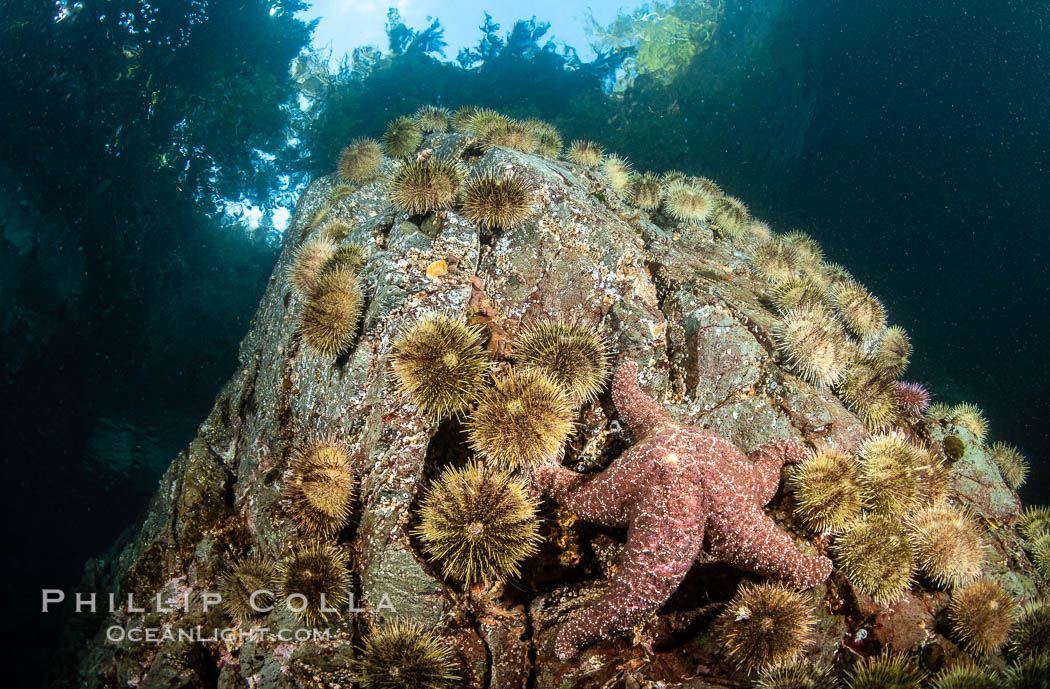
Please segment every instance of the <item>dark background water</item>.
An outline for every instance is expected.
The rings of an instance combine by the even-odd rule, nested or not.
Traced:
[[[908,377],[929,384],[937,400],[977,402],[991,421],[991,439],[1017,443],[1033,463],[1024,502],[1050,502],[1050,468],[1046,461],[1050,412],[1050,364],[1043,348],[1048,333],[1050,193],[1046,180],[1050,141],[1050,11],[1042,3],[802,1],[781,3],[745,2],[730,8],[717,43],[668,83],[644,77],[615,99],[602,91],[602,65],[581,68],[542,47],[541,27],[527,27],[468,71],[432,56],[440,34],[408,31],[419,45],[395,47],[365,76],[336,80],[317,119],[297,123],[286,106],[298,97],[285,68],[308,35],[289,1],[275,20],[264,3],[247,1],[195,18],[172,6],[152,34],[175,36],[175,44],[134,45],[117,23],[87,21],[90,11],[122,5],[87,1],[88,10],[57,25],[28,0],[11,4],[2,50],[4,104],[0,106],[0,172],[4,237],[0,242],[3,467],[6,475],[4,585],[19,638],[31,652],[15,665],[15,684],[36,685],[60,621],[37,613],[40,587],[73,587],[87,558],[101,554],[140,514],[166,463],[186,444],[236,362],[236,349],[277,255],[264,230],[250,237],[215,211],[214,198],[245,193],[262,205],[289,203],[277,193],[281,171],[304,177],[326,169],[349,136],[380,134],[388,120],[435,100],[449,107],[473,102],[552,120],[568,138],[590,137],[629,157],[638,169],[680,169],[710,175],[780,230],[802,228],[886,302],[892,320],[908,329],[917,350]],[[294,124],[305,141],[293,151],[281,146]],[[262,165],[252,150],[274,151],[273,162]],[[131,71],[125,62],[131,49],[140,50]],[[218,181],[206,161],[220,161]]]

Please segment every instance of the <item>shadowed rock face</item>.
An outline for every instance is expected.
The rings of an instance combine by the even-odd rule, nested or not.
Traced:
[[[448,134],[429,137],[425,151],[464,158],[469,166],[513,169],[536,187],[536,213],[516,230],[481,231],[450,210],[411,219],[394,213],[381,182],[365,185],[340,201],[316,222],[338,180],[333,176],[314,180],[299,201],[282,253],[240,353],[240,369],[225,386],[195,439],[166,471],[142,526],[87,570],[83,589],[134,595],[147,613],[118,612],[71,624],[53,673],[52,686],[265,687],[348,685],[347,662],[370,624],[395,612],[435,630],[451,645],[465,687],[599,687],[611,681],[685,681],[704,688],[703,678],[738,678],[705,631],[744,575],[721,565],[699,562],[660,615],[628,635],[589,648],[565,663],[554,660],[553,638],[562,619],[600,596],[624,534],[570,523],[549,504],[544,506],[547,530],[579,552],[568,558],[552,536],[541,554],[525,562],[523,579],[472,593],[443,581],[410,535],[421,490],[449,462],[463,462],[469,452],[458,422],[434,423],[396,393],[387,362],[401,327],[432,310],[485,324],[493,358],[503,362],[520,327],[535,319],[572,316],[603,331],[615,356],[639,362],[641,383],[684,425],[707,426],[746,452],[774,439],[794,439],[854,449],[867,431],[831,393],[820,392],[780,368],[768,329],[777,319],[763,302],[767,286],[747,270],[744,253],[706,228],[689,227],[628,207],[599,175],[570,164],[498,148],[481,155],[465,137]],[[301,538],[280,502],[282,477],[296,443],[317,433],[335,433],[349,445],[360,480],[358,504],[340,540],[353,554],[355,614],[346,614],[327,639],[297,642],[274,639],[105,643],[110,625],[216,629],[233,625],[220,608],[203,611],[192,595],[190,610],[158,611],[148,597],[178,598],[186,591],[212,591],[230,559],[251,552],[276,560]],[[358,277],[366,302],[360,332],[350,352],[333,361],[305,349],[295,331],[302,306],[286,279],[294,248],[335,219],[354,227],[346,241],[364,245],[369,256]],[[879,610],[838,572],[812,593],[823,618],[814,651],[830,661],[843,639],[862,655],[879,650],[871,639],[906,650],[920,644],[957,652],[928,620],[942,615],[947,596],[920,580],[908,598],[907,615]],[[992,573],[1014,594],[1032,596],[1043,583],[1032,572],[1012,527],[1020,506],[977,445],[969,442],[967,453],[956,465],[956,489],[988,518],[998,563]],[[567,453],[569,463],[588,470],[605,465],[631,443],[606,394],[584,409]],[[767,510],[808,554],[824,553],[827,546],[791,521],[792,496],[781,494]],[[260,622],[271,630],[297,627],[291,614],[280,607]],[[923,635],[914,634],[915,620],[925,621]],[[441,260],[447,270],[427,270]]]

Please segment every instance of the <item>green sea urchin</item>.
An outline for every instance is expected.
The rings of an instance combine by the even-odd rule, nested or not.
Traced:
[[[258,556],[252,556],[237,561],[221,576],[219,586],[223,608],[231,618],[245,622],[257,619],[265,614],[267,609],[274,604],[273,592],[277,582],[277,570],[273,563]]]
[[[448,110],[438,106],[428,105],[422,107],[415,113],[414,117],[420,128],[424,133],[443,132],[448,131],[450,124],[450,114]]]
[[[1016,605],[1012,598],[1004,592],[998,584],[988,579],[982,579],[954,593],[948,609],[948,616],[956,635],[971,652],[977,655],[985,655],[996,651],[1006,643],[1016,615]]]
[[[1015,490],[1024,483],[1028,472],[1028,462],[1016,447],[1003,442],[996,442],[989,447],[989,456],[996,465],[1003,480],[1010,489]]]
[[[468,434],[472,447],[499,467],[514,470],[553,460],[572,429],[572,400],[559,384],[537,369],[526,368],[520,371],[512,371],[482,393],[477,407],[468,423]]]
[[[326,436],[296,450],[292,457],[290,469],[284,479],[283,496],[288,509],[300,530],[308,535],[328,539],[338,533],[346,523],[353,505],[355,479],[350,456],[346,448],[334,438]]]
[[[402,392],[408,395],[423,413],[437,419],[461,415],[480,390],[484,382],[488,366],[481,344],[482,333],[478,327],[467,325],[464,321],[439,315],[429,315],[405,330],[395,342],[391,359],[391,368]]]
[[[344,266],[323,272],[309,297],[301,315],[300,330],[304,342],[312,349],[326,356],[337,356],[343,354],[351,345],[362,310],[362,295],[357,283],[354,271]]]
[[[746,228],[749,221],[749,215],[746,205],[735,197],[722,195],[713,205],[711,215],[711,221],[716,225],[726,234],[732,237],[738,237]]]
[[[512,120],[508,120],[489,127],[481,138],[482,147],[486,150],[496,147],[503,147],[527,153],[534,153],[538,148],[540,140],[536,131],[524,123]]]
[[[433,632],[425,631],[420,624],[397,620],[372,633],[366,639],[351,667],[357,681],[363,689],[446,689],[457,679],[451,649],[443,644]]]
[[[453,128],[459,132],[468,132],[472,120],[479,111],[478,106],[468,105],[457,109],[453,115],[451,120]]]
[[[1015,658],[1044,653],[1050,653],[1050,603],[1041,601],[1024,606],[1020,613],[1010,635],[1010,652]]]
[[[292,263],[288,270],[288,279],[300,298],[307,298],[315,289],[324,267],[336,250],[336,245],[322,233],[319,237],[306,241],[294,251]]]
[[[871,339],[878,335],[885,326],[886,318],[885,309],[881,302],[862,285],[854,280],[836,282],[829,291],[829,299],[832,305],[849,330],[861,339]]]
[[[570,161],[585,168],[594,169],[601,165],[603,156],[603,151],[599,145],[590,141],[575,140],[571,142],[567,155]]]
[[[342,178],[356,184],[366,183],[376,178],[379,166],[382,161],[382,151],[378,142],[373,139],[361,138],[354,141],[341,152],[338,163],[338,172]]]
[[[912,346],[909,338],[905,330],[898,326],[891,326],[883,331],[879,338],[874,359],[876,365],[884,371],[886,375],[895,378],[900,376],[906,368],[912,353]]]
[[[918,665],[902,653],[884,653],[879,656],[875,656],[864,659],[854,666],[846,683],[847,689],[920,689],[925,675]]]
[[[956,424],[968,430],[975,438],[978,442],[983,444],[986,440],[988,429],[988,425],[980,408],[973,404],[969,403],[962,403],[952,407],[949,411],[949,417],[953,419]]]
[[[932,689],[1001,689],[1001,681],[990,668],[977,666],[971,662],[956,663],[949,669],[939,674],[932,684]]]
[[[390,124],[384,135],[384,145],[389,155],[395,158],[403,158],[415,152],[422,141],[422,132],[417,122],[413,119],[405,117],[400,117]]]
[[[945,504],[937,504],[923,509],[908,520],[908,527],[919,568],[942,587],[954,588],[968,584],[980,576],[985,547],[977,521],[967,511]]]
[[[469,121],[467,131],[482,140],[493,128],[512,122],[509,118],[496,111],[489,109],[477,109]]]
[[[716,621],[720,633],[721,643],[731,661],[740,668],[751,670],[765,668],[796,660],[813,638],[813,629],[817,620],[812,604],[805,595],[778,584],[744,582]]]
[[[490,171],[481,174],[468,182],[463,192],[462,203],[463,214],[472,223],[488,228],[506,229],[518,225],[530,215],[533,193],[531,185],[524,179],[516,175],[506,176]]]
[[[624,194],[627,190],[631,179],[632,171],[631,166],[626,159],[616,155],[609,155],[604,160],[602,164],[602,171],[609,184],[617,193]]]
[[[897,433],[883,433],[867,437],[861,445],[858,452],[861,459],[861,476],[862,494],[866,507],[876,512],[895,518],[902,518],[918,507],[923,498],[923,475],[933,463],[933,458],[924,449],[909,442],[904,436]]]
[[[824,306],[810,304],[788,310],[781,321],[777,322],[771,330],[778,349],[783,353],[790,368],[808,381],[816,385],[828,387],[837,384],[845,374],[855,350],[839,323]]]
[[[679,221],[702,225],[709,217],[713,202],[711,196],[700,188],[686,181],[678,181],[667,186],[664,197],[665,209],[670,216]]]
[[[800,277],[800,260],[796,248],[777,239],[777,237],[756,246],[751,253],[750,262],[753,271],[774,285],[795,280]]]
[[[1042,506],[1030,506],[1025,509],[1021,518],[1018,523],[1018,530],[1026,540],[1033,541],[1039,536],[1046,533],[1050,533],[1050,507]]]
[[[833,547],[836,562],[854,586],[881,604],[891,603],[897,600],[911,584],[914,570],[914,552],[906,533],[898,520],[875,514],[866,516],[854,522],[836,537]]]
[[[793,309],[803,309],[817,307],[827,310],[824,292],[821,288],[805,277],[778,284],[772,291],[772,301],[778,313],[783,317]]]
[[[861,513],[863,506],[861,491],[859,463],[850,455],[828,448],[819,452],[798,465],[788,479],[789,486],[793,489],[797,503],[796,512],[807,527],[823,533],[841,529],[853,522]]]
[[[537,119],[529,119],[523,123],[532,130],[537,138],[538,144],[536,148],[536,153],[551,158],[556,158],[561,152],[563,145],[563,141],[561,136],[557,129],[552,125],[544,121]]]
[[[348,570],[349,554],[342,548],[332,543],[303,543],[295,546],[278,564],[278,590],[285,599],[287,607],[300,619],[309,624],[328,622],[330,617],[338,617],[338,610],[347,603],[351,578]]]
[[[831,673],[830,668],[807,659],[799,659],[792,662],[767,668],[761,671],[754,684],[754,689],[834,689],[837,685]]]
[[[421,524],[415,533],[420,537],[429,556],[439,561],[445,577],[463,581],[468,585],[481,581],[500,581],[519,574],[521,561],[538,550],[539,535],[535,504],[528,498],[524,484],[511,478],[508,474],[474,462],[461,469],[447,467],[439,481],[431,485],[421,503]]]
[[[574,321],[549,321],[536,323],[526,327],[515,344],[514,353],[516,360],[521,367],[538,369],[560,384],[577,405],[593,401],[602,389],[608,374],[608,352],[605,342],[596,331]]]
[[[391,179],[389,195],[391,200],[400,211],[411,214],[420,214],[439,209],[450,208],[455,203],[462,177],[462,170],[453,160],[433,156],[422,161],[405,161]]]
[[[869,358],[857,359],[847,367],[836,388],[840,398],[847,408],[856,413],[867,426],[874,430],[884,430],[893,426],[899,416],[897,389],[894,380],[890,378]]]
[[[1041,653],[1025,657],[1007,668],[1002,685],[1003,689],[1048,689],[1050,682],[1050,654]]]
[[[649,171],[631,178],[629,188],[628,201],[633,205],[644,210],[654,210],[659,207],[663,196],[663,188],[657,176]]]

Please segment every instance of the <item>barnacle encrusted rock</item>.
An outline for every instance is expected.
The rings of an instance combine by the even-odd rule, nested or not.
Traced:
[[[627,534],[576,523],[565,540],[580,547],[568,558],[552,539],[522,565],[522,578],[501,586],[465,591],[456,581],[444,581],[415,537],[422,490],[447,466],[464,466],[472,451],[461,420],[421,414],[390,373],[394,344],[404,327],[434,313],[464,319],[483,330],[493,376],[506,376],[514,342],[527,324],[569,318],[601,332],[611,355],[638,363],[642,386],[683,426],[707,428],[747,454],[769,441],[788,440],[854,453],[868,430],[829,390],[820,390],[782,367],[772,334],[778,319],[769,283],[753,270],[736,234],[631,206],[588,166],[494,146],[482,152],[471,133],[432,133],[417,143],[413,122],[407,140],[385,140],[421,157],[455,160],[466,172],[495,171],[523,180],[534,192],[530,217],[507,229],[485,232],[452,205],[422,216],[403,215],[389,202],[386,182],[398,163],[384,157],[375,180],[332,194],[342,184],[338,173],[315,179],[300,197],[282,252],[240,352],[239,364],[195,438],[166,471],[142,524],[108,555],[91,561],[82,590],[136,596],[147,612],[131,611],[126,604],[68,627],[62,652],[51,668],[50,686],[235,687],[349,686],[348,663],[369,633],[398,618],[424,627],[451,650],[463,685],[500,689],[617,686],[747,684],[704,635],[748,574],[701,558],[658,614],[625,635],[614,636],[561,663],[554,656],[554,638],[566,617],[600,599]],[[146,596],[176,600],[187,591],[216,591],[229,563],[251,556],[278,563],[304,539],[286,508],[282,480],[303,437],[340,437],[358,480],[357,498],[345,527],[329,538],[351,554],[353,608],[345,606],[326,639],[295,642],[264,637],[151,644],[105,640],[108,627],[226,628],[232,624],[221,607],[155,610]],[[1046,591],[1013,528],[1021,507],[977,437],[955,418],[921,421],[925,447],[939,447],[946,436],[961,437],[966,451],[951,464],[954,499],[981,517],[990,544],[983,574],[1019,600]],[[306,345],[297,327],[307,303],[286,278],[298,249],[334,222],[348,230],[328,237],[340,248],[359,246],[363,264],[353,266],[362,301],[361,320],[336,356],[323,356]],[[812,660],[829,665],[838,648],[869,656],[882,644],[898,649],[886,630],[904,622],[886,617],[880,631],[865,626],[879,608],[837,571],[810,594],[821,604]],[[580,409],[562,464],[592,470],[604,468],[633,441],[605,389]],[[809,556],[825,556],[827,548],[793,518],[793,497],[780,491],[766,513]],[[944,603],[919,579],[905,598],[922,608],[920,618],[944,617]],[[272,629],[298,628],[295,616],[279,604],[258,623]],[[954,649],[933,623],[923,627],[922,643]],[[558,523],[553,505],[546,506],[545,523]]]

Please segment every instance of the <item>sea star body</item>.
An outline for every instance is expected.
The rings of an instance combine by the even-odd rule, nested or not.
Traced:
[[[832,568],[829,558],[804,556],[787,533],[780,529],[761,509],[777,491],[782,464],[801,460],[810,454],[802,444],[792,441],[771,441],[747,455],[713,432],[682,426],[672,420],[663,407],[640,389],[636,381],[637,365],[630,361],[620,366],[613,379],[613,401],[621,417],[629,424],[636,442],[599,475],[582,475],[552,463],[535,467],[532,480],[539,491],[550,496],[587,521],[628,529],[626,546],[608,591],[599,601],[565,623],[556,635],[555,652],[564,661],[582,646],[638,624],[652,616],[679,586],[701,549],[731,565],[804,588],[825,580]]]

